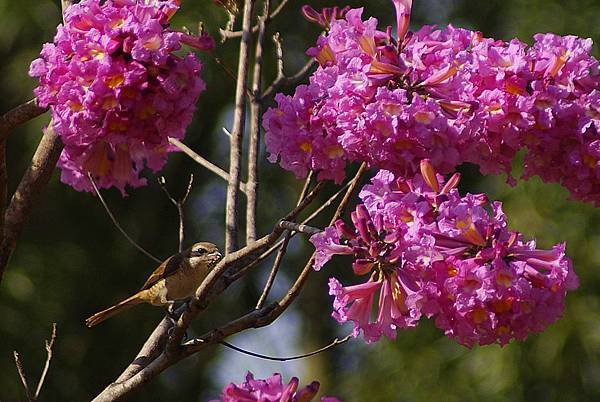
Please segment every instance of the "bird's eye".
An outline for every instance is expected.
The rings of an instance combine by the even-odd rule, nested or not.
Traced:
[[[197,248],[199,249],[192,250],[192,256],[196,256],[195,257],[204,255],[207,251],[206,249],[202,248]]]

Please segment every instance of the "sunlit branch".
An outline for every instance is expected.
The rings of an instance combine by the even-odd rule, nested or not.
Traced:
[[[178,140],[173,138],[169,138],[170,143],[178,148],[197,163],[210,171],[214,173],[226,181],[229,181],[229,174],[224,170],[219,167],[201,156],[194,151],[185,144]],[[244,193],[246,193],[246,185],[244,182],[240,182],[240,190]]]
[[[241,180],[242,146],[245,121],[245,114],[247,82],[249,58],[249,47],[251,39],[251,22],[254,0],[245,0],[244,4],[242,28],[243,32],[239,53],[238,70],[235,99],[235,105],[233,126],[230,144],[230,154],[229,177],[227,191],[225,217],[225,255],[231,253],[237,249],[238,221],[238,204],[239,187]]]

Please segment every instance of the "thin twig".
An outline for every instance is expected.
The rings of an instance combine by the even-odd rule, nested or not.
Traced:
[[[24,387],[27,398],[29,401],[33,401],[33,398],[31,394],[25,373],[23,367],[20,357],[20,356],[16,350],[13,353],[17,370],[22,383]]]
[[[96,194],[104,209],[114,225],[127,240],[137,249],[145,255],[159,264],[163,261],[153,255],[148,251],[140,245],[124,230],[115,217],[104,199],[97,186],[92,176],[88,172],[88,177]]]
[[[299,232],[311,236],[318,233],[320,233],[324,230],[306,225],[288,221],[281,221],[279,224],[280,227],[290,231]]]
[[[262,113],[261,102],[263,55],[263,51],[267,22],[269,14],[270,0],[263,0],[263,14],[258,19],[259,30],[256,42],[252,86],[252,95],[250,99],[250,116],[249,127],[250,125],[248,160],[247,200],[246,211],[246,245],[256,240],[257,236],[256,222],[257,206],[258,172],[258,159],[260,148],[260,118]]]
[[[47,340],[45,341],[45,345],[47,356],[45,363],[44,368],[40,377],[34,398],[36,401],[39,397],[40,392],[45,380],[50,364],[52,357],[52,350],[56,337],[57,324],[53,322],[52,327],[51,337],[49,341]]]
[[[178,148],[197,163],[206,168],[210,171],[214,173],[226,181],[229,181],[229,174],[224,170],[201,156],[194,151],[185,144],[178,140],[173,138],[169,138],[170,143]],[[246,193],[246,185],[244,182],[240,182],[240,190],[244,193]]]
[[[281,88],[285,86],[291,86],[296,84],[306,79],[310,74],[317,63],[314,59],[310,59],[298,72],[291,76],[284,76],[276,78],[270,86],[263,92],[262,101],[263,103],[267,101],[271,97]]]
[[[307,224],[318,216],[322,211],[330,206],[339,196],[345,192],[348,187],[352,184],[352,181],[349,181],[317,209],[301,222],[303,224]]]
[[[16,350],[13,353],[17,370],[20,378],[25,390],[28,401],[36,401],[38,398],[47,375],[52,357],[52,350],[56,337],[56,330],[57,326],[54,322],[52,325],[51,339],[45,341],[45,347],[47,355],[44,367],[41,374],[35,393],[32,395],[22,364],[20,356]]]
[[[277,275],[280,265],[287,250],[287,247],[293,235],[292,232],[287,232],[284,239],[280,241],[281,245],[277,254],[266,282],[260,297],[255,308],[258,309],[262,308],[264,304]],[[305,180],[303,187],[297,201],[297,205],[301,203],[306,196],[314,175],[314,171],[311,171]],[[256,264],[262,261],[262,255],[257,259]],[[269,255],[271,250],[267,250],[267,256]],[[248,267],[250,270],[252,267]]]
[[[272,38],[275,48],[275,52],[277,64],[277,74],[276,79],[282,79],[285,77],[284,70],[283,48],[279,32],[276,32]]]
[[[194,179],[193,174],[190,174],[188,185],[184,194],[180,199],[176,200],[170,193],[166,187],[166,179],[162,176],[158,177],[157,181],[159,185],[173,205],[177,208],[179,219],[179,252],[183,251],[183,246],[185,238],[184,213],[184,206],[191,191]]]
[[[233,24],[228,24],[225,29],[220,29],[221,41],[224,42],[228,39],[238,38],[243,36],[243,31],[232,31]],[[271,12],[266,20],[266,24],[267,23],[274,19],[282,10],[288,2],[290,0],[283,0],[272,13]],[[257,24],[258,25],[253,26],[251,30],[253,34],[259,31],[261,25]]]
[[[227,190],[226,207],[225,238],[225,255],[231,253],[237,249],[238,218],[238,203],[239,187],[241,179],[242,146],[245,122],[245,114],[247,81],[249,58],[249,47],[251,39],[251,23],[254,0],[244,0],[244,6],[242,28],[243,32],[240,47],[236,88],[234,119],[230,145],[230,155],[229,178]]]
[[[347,342],[354,337],[351,333],[342,339],[336,338],[331,342],[325,346],[313,351],[304,354],[286,357],[282,357],[270,356],[246,350],[225,341],[221,341],[220,344],[234,350],[244,354],[262,359],[273,361],[288,361],[301,359],[313,356],[328,350],[339,345],[343,344]]]

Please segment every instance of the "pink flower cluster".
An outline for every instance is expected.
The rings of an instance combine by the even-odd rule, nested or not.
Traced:
[[[509,230],[500,202],[491,203],[492,215],[486,209],[489,203],[484,194],[460,196],[456,187],[460,179],[457,173],[444,184],[442,176],[436,175],[428,160],[421,163],[421,173],[410,180],[400,178],[388,171],[380,171],[369,185],[365,186],[360,194],[362,202],[351,215],[353,227],[340,220],[310,239],[318,251],[314,269],[320,269],[335,253],[354,257],[352,267],[355,275],[368,276],[367,282],[344,287],[336,278],[329,279],[330,294],[335,296],[333,317],[340,323],[354,321],[354,336],[362,332],[366,342],[376,341],[383,335],[394,340],[397,329],[415,327],[422,316],[435,317],[435,323],[448,336],[467,346],[496,343],[503,345],[514,339],[524,339],[530,332],[539,332],[559,318],[563,311],[566,292],[578,287],[578,280],[566,255],[564,244],[555,245],[551,250],[538,250],[534,241],[525,241],[519,233]]]
[[[211,402],[307,402],[312,401],[319,389],[320,383],[315,381],[305,387],[298,390],[299,380],[294,376],[287,385],[283,386],[281,374],[276,373],[264,380],[255,380],[252,373],[248,372],[246,376],[246,381],[239,385],[231,383],[224,389],[219,399]],[[338,399],[331,397],[322,397],[321,402],[340,402]]]
[[[181,48],[182,43],[206,50],[213,46],[211,39],[205,35],[198,37],[171,31],[169,27],[169,20],[178,8],[178,0],[107,0],[84,0],[66,9],[63,25],[59,25],[53,43],[45,43],[40,57],[32,62],[29,74],[39,78],[40,85],[34,91],[40,106],[51,106],[53,127],[60,136],[65,147],[58,164],[62,171],[61,180],[79,190],[92,190],[87,173],[94,177],[100,187],[106,188],[114,186],[123,192],[126,185],[137,187],[145,184],[145,179],[138,177],[145,165],[155,171],[165,164],[169,148],[168,137],[182,138],[195,110],[195,104],[205,85],[199,75],[201,64],[192,53],[180,57],[173,53]]]
[[[378,30],[376,18],[362,19],[362,9],[317,13],[304,10],[305,15],[329,28],[329,33],[318,38],[317,46],[306,52],[320,63],[307,85],[299,85],[292,96],[276,95],[277,107],[267,111],[263,122],[270,159],[299,176],[305,176],[308,170],[318,171],[320,179],[343,180],[346,163],[353,161],[362,161],[400,175],[412,175],[418,171],[419,162],[426,157],[440,173],[448,173],[464,162],[476,163],[484,174],[508,173],[510,182],[511,162],[517,151],[527,146],[526,176],[539,175],[545,180],[560,183],[568,188],[576,198],[600,204],[600,102],[600,73],[598,61],[590,55],[592,42],[571,36],[536,35],[534,45],[530,47],[516,39],[506,42],[483,37],[481,33],[449,26],[441,29],[429,25],[407,34],[411,0],[394,0],[398,18],[398,37],[393,37],[389,26],[386,32]]]

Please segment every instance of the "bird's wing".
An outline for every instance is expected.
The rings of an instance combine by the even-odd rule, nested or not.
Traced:
[[[183,257],[180,253],[170,257],[154,270],[154,271],[146,281],[140,290],[144,290],[148,289],[156,283],[161,279],[168,277],[172,275],[179,269],[182,262]]]

